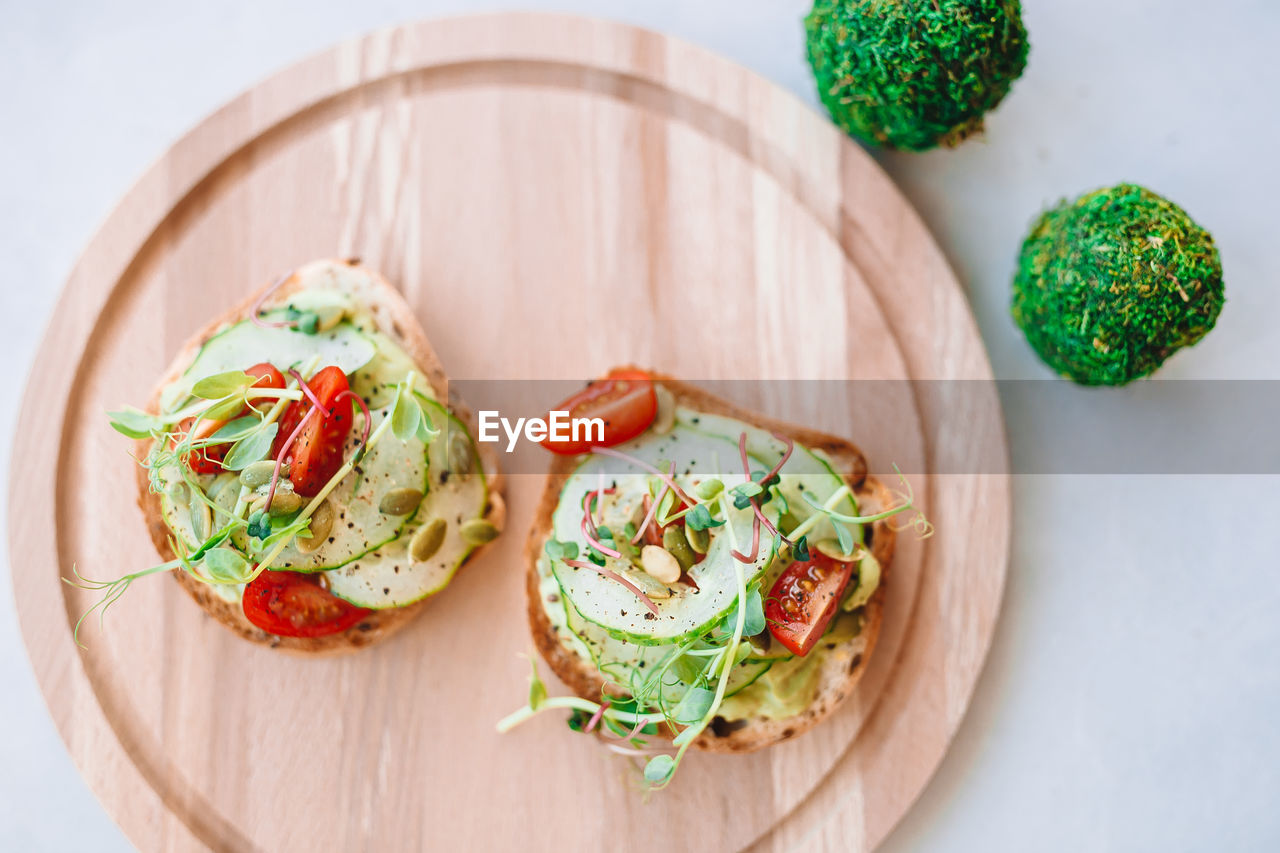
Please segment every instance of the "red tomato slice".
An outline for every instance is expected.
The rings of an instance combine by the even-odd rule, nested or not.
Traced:
[[[611,373],[604,379],[593,382],[584,389],[555,407],[553,411],[567,411],[570,418],[600,418],[604,420],[603,440],[588,440],[587,436],[580,435],[578,440],[553,441],[549,438],[539,443],[547,449],[560,455],[574,455],[583,453],[595,446],[607,447],[622,443],[642,433],[653,421],[657,412],[657,402],[653,381],[647,373],[635,370],[619,370]]]
[[[336,398],[349,389],[347,378],[340,368],[328,365],[306,382],[323,407],[332,414],[328,416],[318,415],[309,421],[290,448],[285,461],[290,464],[290,478],[297,493],[304,496],[315,496],[343,464],[344,443],[354,421],[351,404],[335,405]],[[271,454],[275,457],[312,406],[310,399],[304,396],[302,400],[292,403],[280,418],[276,441]]]
[[[817,644],[836,612],[843,592],[851,576],[854,563],[838,561],[815,550],[808,561],[793,563],[775,582],[765,602],[765,616],[771,635],[796,655],[804,656]]]
[[[342,632],[354,626],[371,613],[331,594],[309,575],[280,571],[265,571],[246,587],[242,604],[244,614],[254,625],[271,634],[286,637],[317,637]]]
[[[186,461],[193,472],[199,474],[215,474],[223,471],[222,464],[230,445],[222,444],[208,447],[199,452],[188,454]],[[259,363],[247,369],[245,373],[258,379],[252,387],[280,389],[285,388],[285,380],[279,370],[269,363]],[[228,422],[224,420],[208,420],[201,422],[194,438],[198,439],[207,438]],[[192,428],[194,418],[182,422],[178,428],[183,435]],[[242,408],[238,416],[249,413],[247,408]]]

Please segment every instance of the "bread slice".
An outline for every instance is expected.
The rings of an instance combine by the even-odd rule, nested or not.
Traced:
[[[755,751],[803,733],[827,717],[850,694],[865,671],[880,630],[885,594],[895,542],[895,530],[884,520],[865,527],[867,543],[881,566],[881,583],[865,607],[866,619],[860,634],[825,653],[815,702],[800,715],[776,720],[763,717],[730,722],[718,717],[691,745],[700,750],[719,753],[743,753]],[[537,562],[552,528],[552,518],[565,482],[578,464],[579,457],[555,457],[535,517],[535,521],[526,544],[528,618],[536,647],[551,669],[576,695],[597,701],[605,684],[594,664],[561,642],[540,600]],[[884,485],[868,474],[864,456],[854,444],[831,435],[765,418],[727,403],[686,382],[647,371],[671,393],[679,406],[731,418],[782,434],[811,449],[824,452],[856,494],[859,507],[873,513],[895,506],[895,498]]]
[[[265,310],[286,303],[291,295],[308,288],[337,288],[349,294],[358,303],[369,308],[380,331],[392,338],[409,354],[437,396],[475,435],[474,415],[458,401],[449,399],[446,374],[414,315],[397,290],[379,275],[359,265],[358,260],[315,260],[290,273],[283,282],[272,282],[203,328],[184,345],[158,383],[146,409],[158,414],[161,389],[183,375],[205,342],[224,327],[246,319],[263,293],[279,285],[262,306]],[[210,586],[177,569],[172,574],[208,614],[249,641],[300,654],[340,654],[369,646],[391,635],[418,615],[429,598],[404,607],[374,611],[364,620],[345,632],[314,638],[280,637],[259,629],[246,618],[239,602],[229,602],[217,596]],[[150,490],[146,469],[138,467],[139,504],[155,547],[165,561],[176,559],[170,543],[170,532],[162,517],[159,496]],[[506,520],[496,459],[487,445],[479,445],[489,493],[485,517],[500,530]],[[152,439],[138,441],[139,458],[148,458]],[[472,558],[484,548],[476,548],[467,559]]]

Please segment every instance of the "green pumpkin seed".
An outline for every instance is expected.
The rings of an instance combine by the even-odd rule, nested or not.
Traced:
[[[484,519],[471,519],[461,525],[460,533],[464,541],[469,545],[478,546],[489,542],[496,538],[499,532],[493,524]]]
[[[420,528],[414,535],[410,543],[410,555],[415,562],[423,562],[431,558],[438,551],[442,544],[446,533],[447,525],[443,518],[435,518]]]
[[[685,531],[685,535],[690,548],[696,553],[700,555],[704,555],[709,551],[710,537],[709,529],[694,529],[686,526]]]
[[[382,498],[379,505],[380,512],[387,515],[405,516],[415,511],[422,500],[424,496],[423,492],[414,488],[400,487],[388,491]]]
[[[268,512],[272,516],[282,516],[296,512],[302,508],[305,502],[302,496],[291,490],[281,489],[278,484],[277,490],[272,499]]]
[[[682,572],[687,570],[695,564],[697,557],[686,537],[683,528],[678,525],[673,525],[666,528],[663,533],[663,548],[675,558]]]
[[[251,464],[240,472],[239,479],[241,484],[252,489],[269,484],[274,473],[275,465],[274,460],[262,460]],[[281,465],[281,478],[288,477],[289,465]]]
[[[212,523],[212,513],[207,504],[201,500],[197,500],[192,503],[191,512],[191,525],[197,541],[203,541],[210,535]]]
[[[318,549],[327,539],[334,523],[334,513],[331,502],[327,499],[318,506],[309,519],[309,527],[311,535],[309,538],[295,537],[295,546],[300,553],[311,553]]]
[[[459,476],[465,476],[471,473],[473,465],[473,456],[469,441],[466,436],[459,431],[452,431],[449,438],[448,459],[449,469],[452,475]]]

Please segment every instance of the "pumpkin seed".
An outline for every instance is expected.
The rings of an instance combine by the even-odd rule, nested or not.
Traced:
[[[315,551],[326,541],[334,523],[334,512],[330,502],[327,498],[318,506],[309,519],[309,526],[311,534],[310,538],[295,537],[295,545],[300,553],[310,553]]]
[[[496,538],[499,532],[493,524],[484,519],[471,519],[461,525],[460,533],[464,541],[469,545],[478,546],[489,542]]]
[[[193,531],[197,540],[202,541],[210,535],[212,528],[212,512],[208,505],[202,500],[194,500],[191,507],[191,523]]]
[[[415,533],[410,542],[410,555],[415,562],[423,562],[431,558],[439,549],[443,542],[447,527],[445,520],[440,518],[435,518],[424,525]]]
[[[274,460],[262,460],[251,464],[241,471],[239,477],[240,483],[247,487],[254,489],[269,483],[274,473],[275,465]],[[281,466],[281,479],[287,477],[289,472],[288,464]]]
[[[304,504],[304,498],[291,490],[280,488],[278,484],[276,492],[272,498],[268,513],[272,516],[281,516],[290,514],[301,509]]]
[[[657,405],[656,413],[652,428],[656,434],[665,435],[671,431],[675,423],[675,412],[676,406],[674,398],[670,391],[660,384],[655,383],[655,393]]]
[[[686,526],[685,533],[690,548],[697,554],[704,555],[709,551],[710,534],[707,529],[695,529]]]
[[[687,570],[694,565],[697,560],[697,556],[691,547],[682,527],[678,525],[671,525],[663,531],[663,548],[675,558],[682,572]]]
[[[423,492],[414,488],[400,487],[388,491],[380,501],[379,509],[383,514],[401,516],[408,515],[414,512],[424,497]]]
[[[647,545],[641,549],[641,563],[644,570],[649,576],[664,584],[672,584],[679,580],[681,573],[680,565],[675,557],[661,546]]]
[[[452,475],[459,476],[465,476],[471,473],[473,460],[470,444],[466,436],[459,431],[452,431],[449,438],[448,459],[449,469]]]

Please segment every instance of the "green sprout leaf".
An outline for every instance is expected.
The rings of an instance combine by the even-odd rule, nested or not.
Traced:
[[[845,524],[832,519],[832,524],[835,529],[842,553],[849,556],[853,552],[854,542],[852,534]]]
[[[553,560],[557,560],[576,559],[579,552],[578,546],[576,542],[562,542],[553,538],[547,541],[544,547],[545,552]]]
[[[264,540],[268,538],[271,534],[271,529],[269,515],[266,511],[260,509],[251,513],[248,519],[248,525],[247,532],[249,536]]]
[[[394,404],[391,416],[392,420],[392,431],[399,440],[406,442],[418,434],[420,425],[424,416],[420,405],[412,394],[402,393],[398,394]]]
[[[675,722],[688,725],[701,721],[710,709],[715,698],[715,692],[709,689],[700,687],[690,687],[670,714],[670,718]]]
[[[793,544],[793,549],[794,559],[799,562],[805,562],[809,561],[811,557],[807,541],[807,537],[801,535]]]
[[[270,451],[278,430],[278,423],[273,422],[262,428],[237,441],[229,450],[223,462],[223,467],[232,471],[242,470],[252,463],[265,459]]]
[[[722,526],[726,522],[713,519],[707,507],[702,504],[698,504],[689,511],[685,517],[686,525],[692,529],[697,530],[702,530]]]
[[[717,497],[724,488],[723,482],[717,478],[710,478],[699,483],[695,488],[695,493],[700,500],[708,501]]]
[[[232,550],[225,548],[215,548],[204,554],[204,564],[211,577],[220,581],[236,583],[246,580],[251,571],[251,566],[241,555]]]
[[[132,408],[127,408],[122,410],[107,413],[111,419],[110,424],[112,428],[130,438],[137,439],[144,439],[150,437],[153,431],[163,430],[163,425],[160,420],[142,411]]]
[[[645,781],[654,785],[663,784],[670,778],[675,768],[675,762],[671,755],[661,754],[650,759],[645,766],[644,775]]]
[[[547,699],[547,690],[545,684],[541,679],[538,673],[536,664],[531,659],[531,664],[532,672],[530,682],[529,705],[532,710],[537,711]]]
[[[237,370],[212,375],[197,381],[192,388],[192,394],[197,397],[210,400],[218,400],[231,395],[238,395],[252,386],[259,379]]]
[[[215,421],[235,417],[244,405],[244,399],[242,394],[238,394],[226,398],[212,405],[201,414],[202,418],[206,421]]]
[[[764,490],[760,484],[753,481],[750,481],[736,486],[731,489],[730,493],[734,495],[749,498],[759,494]]]
[[[254,415],[248,415],[237,418],[226,423],[210,436],[210,440],[216,442],[233,442],[243,438],[261,425],[262,421]]]
[[[748,637],[755,636],[763,632],[766,627],[762,598],[760,589],[749,589],[746,603],[743,636]],[[738,617],[738,607],[736,603],[725,622],[726,626],[734,626]]]

